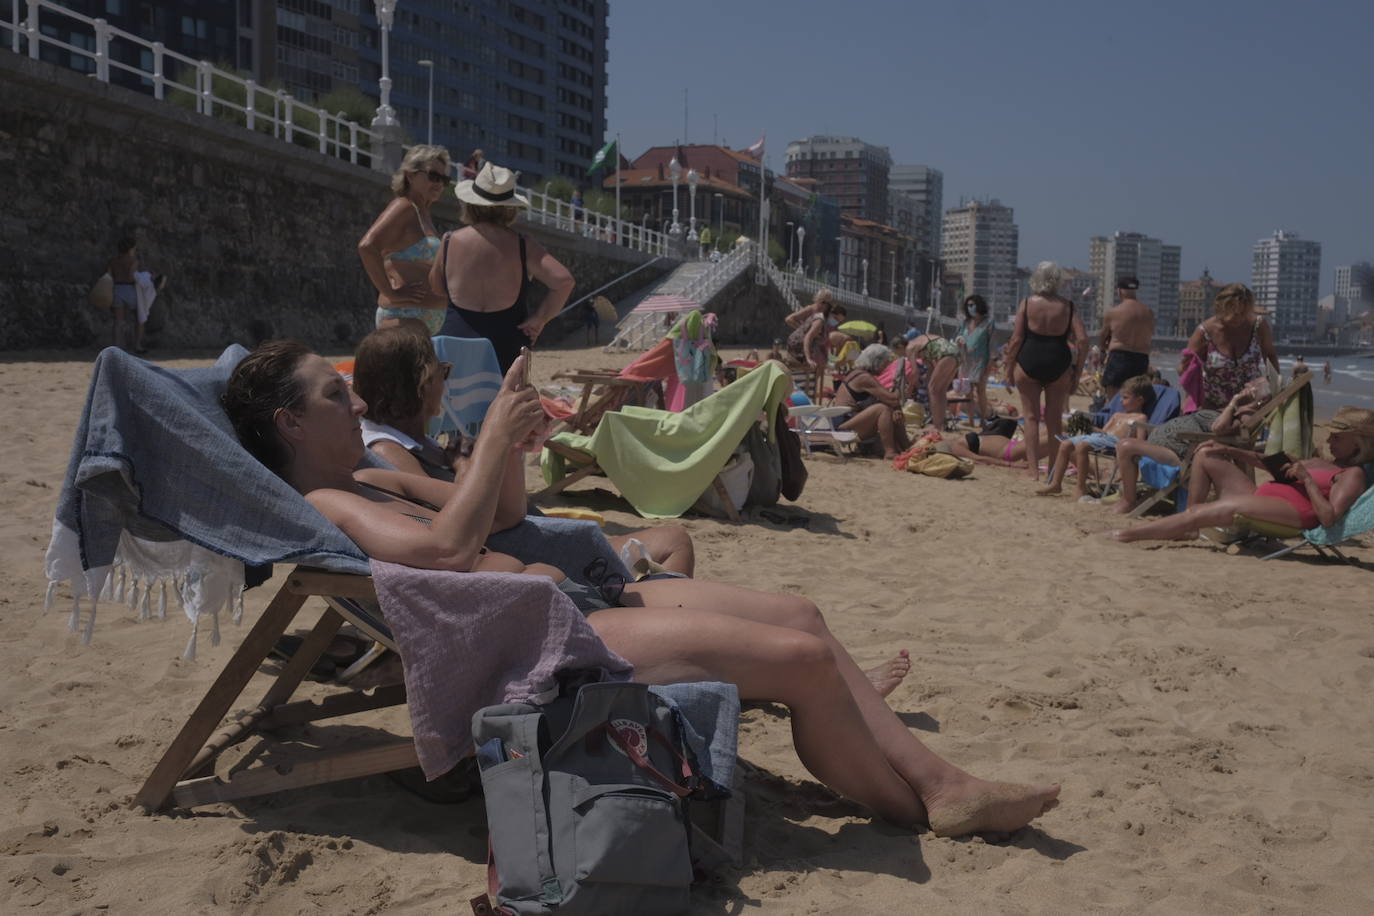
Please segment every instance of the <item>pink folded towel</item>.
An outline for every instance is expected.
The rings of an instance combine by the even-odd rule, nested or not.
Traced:
[[[558,671],[603,668],[612,680],[630,680],[632,665],[606,647],[571,601],[545,576],[502,573],[460,573],[419,569],[373,560],[371,568],[382,612],[395,637],[403,664],[408,705],[419,762],[427,779],[435,779],[455,766],[471,749],[471,719],[481,707],[508,702],[541,702],[556,696]]]

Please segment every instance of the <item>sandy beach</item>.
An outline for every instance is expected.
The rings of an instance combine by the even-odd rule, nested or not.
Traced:
[[[914,670],[889,701],[932,748],[981,777],[1063,783],[1062,806],[1005,841],[936,838],[877,823],[811,780],[792,750],[788,718],[782,707],[751,709],[741,722],[741,755],[748,765],[744,863],[721,871],[694,891],[695,913],[1369,913],[1374,906],[1374,744],[1365,692],[1374,682],[1370,592],[1374,548],[1352,549],[1365,568],[1327,565],[1309,555],[1266,562],[1204,542],[1121,545],[1096,536],[1116,521],[1107,508],[1037,496],[1021,473],[981,467],[970,480],[945,481],[892,471],[886,462],[816,454],[803,497],[782,509],[811,517],[806,528],[750,518],[741,526],[690,516],[700,577],[809,596],[862,664],[909,648]],[[89,375],[91,353],[7,354],[0,364],[0,394],[7,434],[0,445],[0,807],[0,911],[7,913],[456,913],[484,887],[486,847],[481,799],[434,805],[381,776],[170,815],[144,816],[126,803],[282,580],[248,592],[244,627],[227,624],[218,648],[203,640],[194,662],[180,659],[190,626],[184,618],[139,623],[128,609],[103,604],[92,646],[66,632],[64,588],[45,616],[43,553]],[[565,502],[603,511],[611,534],[644,524],[601,478],[569,490]],[[569,349],[539,352],[538,381],[561,369],[624,365],[630,356]],[[408,734],[404,714],[392,710],[351,721]],[[166,361],[173,366],[205,365],[209,357]],[[310,684],[307,696],[338,689]]]

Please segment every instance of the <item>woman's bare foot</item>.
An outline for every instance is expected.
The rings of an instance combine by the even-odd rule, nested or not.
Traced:
[[[938,836],[960,836],[980,832],[1011,832],[1058,806],[1059,785],[1028,785],[985,781],[971,777],[966,777],[942,792],[925,801],[931,830]]]
[[[1025,476],[1029,479],[1033,481],[1037,481],[1040,479],[1038,469],[1032,470],[1028,469],[1025,473]]]
[[[1137,502],[1127,502],[1123,499],[1117,503],[1117,504],[1112,510],[1119,514],[1128,515],[1135,509]]]
[[[1062,490],[1060,485],[1050,484],[1037,490],[1035,495],[1043,496],[1056,495],[1060,495]]]
[[[864,671],[864,673],[873,684],[881,696],[886,697],[891,694],[910,672],[911,664],[908,650],[902,649],[897,656]]]
[[[1101,532],[1101,536],[1107,539],[1125,543],[1135,540],[1130,534],[1131,529],[1113,529]]]

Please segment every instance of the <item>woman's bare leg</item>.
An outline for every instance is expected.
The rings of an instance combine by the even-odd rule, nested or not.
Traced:
[[[1039,382],[1032,378],[1018,366],[1014,369],[1013,380],[1021,402],[1025,425],[1026,456],[1028,463],[1028,476],[1033,480],[1038,479],[1039,471],[1041,424],[1041,415],[1040,402],[1043,389]],[[1052,448],[1054,440],[1049,440]]]
[[[930,752],[900,722],[855,665],[857,683],[840,667],[840,659],[824,639],[791,627],[770,625],[697,608],[613,608],[593,613],[588,620],[609,646],[635,664],[639,679],[657,684],[717,678],[737,685],[743,698],[782,702],[790,708],[795,746],[806,768],[833,789],[868,806],[884,818],[903,826],[928,821],[936,832],[948,835],[986,830],[1003,831],[1017,829],[1057,804],[1058,786],[1015,786],[977,780]],[[871,728],[876,717],[881,729]]]
[[[991,415],[987,393],[987,381],[989,369],[985,367],[982,373],[974,382],[973,397],[974,410],[978,420],[986,421]]]
[[[1036,491],[1038,495],[1058,495],[1062,490],[1062,484],[1072,459],[1075,443],[1069,440],[1050,444],[1051,452],[1054,456],[1049,473],[1048,484]],[[1059,446],[1056,451],[1055,445]]]
[[[1122,480],[1122,497],[1114,509],[1118,514],[1129,514],[1138,503],[1137,492],[1139,478],[1138,461],[1140,457],[1148,457],[1162,464],[1178,466],[1178,457],[1176,453],[1162,446],[1151,444],[1142,439],[1128,438],[1120,441],[1117,447],[1117,460]]]
[[[958,361],[953,357],[944,357],[933,367],[927,386],[931,408],[931,424],[939,431],[944,432],[947,416],[947,396],[950,385],[958,369]]]
[[[1108,536],[1120,541],[1186,539],[1195,536],[1199,528],[1212,526],[1223,527],[1231,524],[1236,514],[1243,514],[1259,520],[1269,521],[1297,528],[1301,526],[1301,518],[1297,509],[1283,499],[1266,496],[1257,496],[1253,493],[1226,495],[1213,502],[1191,506],[1186,512],[1178,513],[1138,527],[1108,532]]]
[[[1074,463],[1077,470],[1075,489],[1075,496],[1081,499],[1087,495],[1086,485],[1091,468],[1089,453],[1091,446],[1086,442],[1076,443],[1073,451]]]
[[[1063,375],[1045,387],[1045,423],[1051,442],[1055,441],[1062,433],[1063,419],[1063,412],[1072,391],[1072,379],[1070,371],[1066,371]]]

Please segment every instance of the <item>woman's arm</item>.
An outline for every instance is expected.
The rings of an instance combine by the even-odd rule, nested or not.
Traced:
[[[428,279],[429,290],[436,296],[442,296],[446,300],[450,298],[446,283],[446,262],[453,233],[444,234],[439,254],[432,261]]]
[[[814,304],[810,304],[788,315],[784,320],[787,325],[794,329],[801,327],[807,317],[815,312],[815,308]]]
[[[1026,316],[1027,300],[1023,300],[1019,305],[1014,321],[1012,334],[1005,347],[1003,361],[1003,372],[1007,383],[1011,382],[1012,370],[1024,340],[1027,317]]]
[[[383,254],[384,248],[392,244],[400,228],[400,218],[403,212],[404,202],[402,198],[395,198],[382,212],[358,242],[357,251],[366,274],[380,295],[390,297],[393,293],[390,281],[385,269]]]
[[[1274,342],[1272,329],[1267,321],[1261,317],[1258,328],[1259,343],[1263,359],[1270,364],[1276,373],[1281,373],[1277,354]]]
[[[1315,481],[1311,476],[1305,463],[1300,461],[1290,465],[1289,472],[1301,482],[1322,527],[1334,525],[1350,508],[1365,490],[1365,475],[1357,468],[1337,475],[1330,492],[1330,497],[1323,496]]]
[[[857,377],[848,380],[849,386],[854,389],[871,395],[879,402],[889,407],[896,408],[901,407],[901,396],[883,386],[872,373],[862,372]]]
[[[1210,432],[1223,435],[1229,434],[1235,431],[1239,425],[1238,411],[1243,402],[1242,397],[1247,392],[1243,389],[1233,397],[1210,427]]]
[[[1087,359],[1089,347],[1088,336],[1077,310],[1071,313],[1071,330],[1075,345],[1072,381],[1075,388]]]
[[[808,365],[815,367],[816,364],[811,354],[813,343],[825,323],[823,320],[813,320],[804,338],[803,347],[803,351],[806,355],[806,360]]]
[[[1199,324],[1187,342],[1185,349],[1193,352],[1200,362],[1205,359],[1206,353],[1205,343],[1206,338],[1203,324]],[[1186,360],[1181,357],[1178,369],[1180,376],[1187,369]]]
[[[531,276],[545,285],[548,291],[540,305],[530,317],[518,326],[528,335],[532,343],[536,341],[544,326],[558,315],[574,289],[575,280],[572,274],[538,242],[527,237],[527,258]]]
[[[511,450],[543,422],[544,414],[534,389],[522,385],[523,359],[516,358],[487,414],[483,429],[462,479],[453,484],[399,472],[371,469],[357,472],[358,478],[442,506],[429,526],[416,524],[387,507],[354,493],[338,490],[317,490],[306,497],[372,558],[423,568],[467,571],[475,567],[489,533],[494,529]]]

